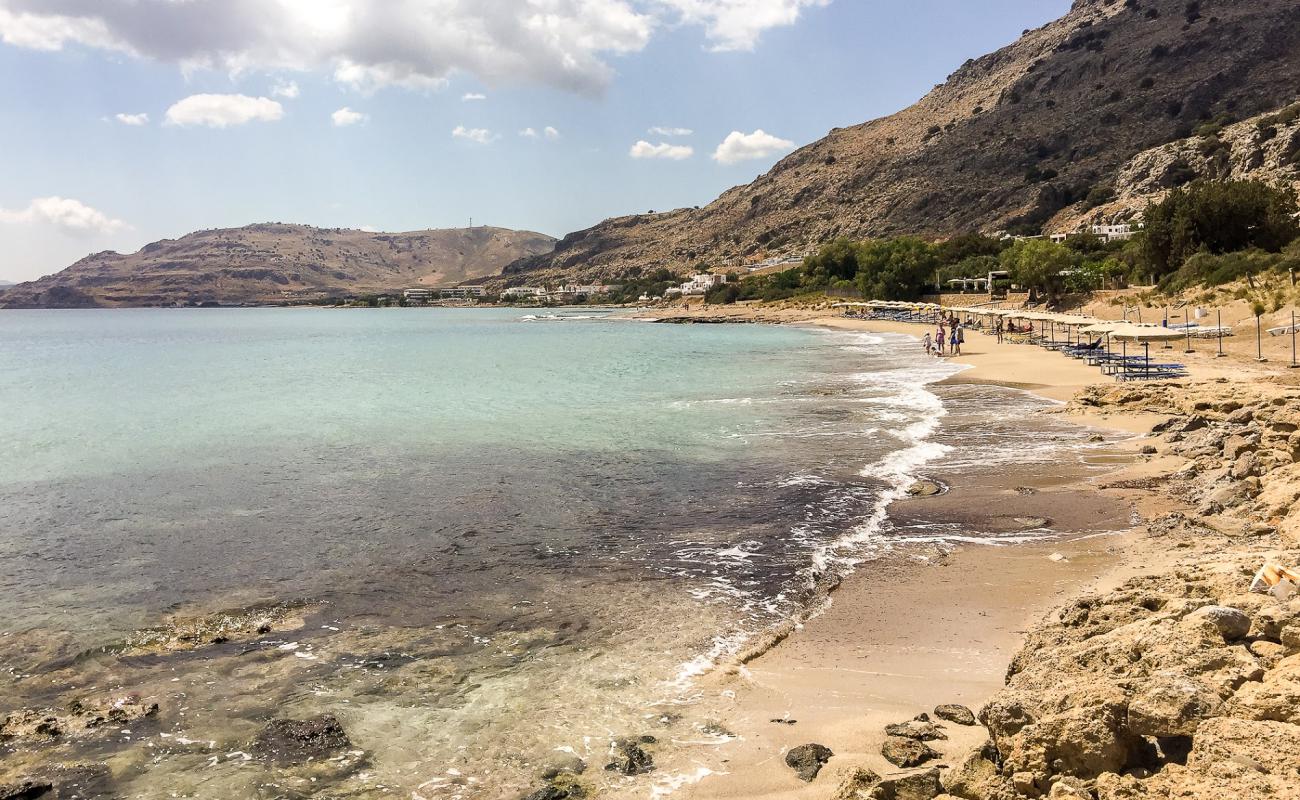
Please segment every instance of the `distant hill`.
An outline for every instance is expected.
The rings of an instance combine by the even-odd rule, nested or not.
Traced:
[[[731,260],[797,252],[835,238],[914,234],[937,238],[974,230],[1052,231],[1107,212],[1132,211],[1134,182],[1146,181],[1131,161],[1155,149],[1183,150],[1208,120],[1239,121],[1284,108],[1300,95],[1300,2],[1289,0],[1076,0],[1068,14],[994,53],[967,62],[915,105],[888,117],[839,130],[791,154],[751,184],[733,188],[704,208],[614,218],[562,238],[553,252],[524,259],[507,268],[513,280],[616,279],[631,270],[666,266],[683,270],[701,261],[717,266]],[[1300,158],[1300,129],[1280,124],[1262,155],[1239,139],[1256,128],[1234,130],[1230,159],[1245,158],[1237,173],[1260,157],[1272,165],[1271,175],[1296,176]],[[1204,165],[1199,155],[1189,169],[1166,170],[1166,180],[1191,180]],[[1127,201],[1111,209],[1096,208],[1112,195]]]
[[[0,280],[0,288],[13,286],[16,285],[13,281]]]
[[[300,225],[269,223],[230,229],[207,230],[149,244],[129,256],[109,251],[89,256],[53,275],[7,288],[0,295],[0,307],[117,307],[215,303],[224,305],[273,303],[418,286],[450,286],[499,274],[503,266],[520,258],[548,253],[556,241],[545,234],[488,227],[389,233],[375,233],[349,229],[323,229]]]

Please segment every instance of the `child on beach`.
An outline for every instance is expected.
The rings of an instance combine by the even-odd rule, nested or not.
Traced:
[[[946,331],[942,321],[938,327],[936,333],[935,340],[937,347],[938,353],[941,357],[944,353],[944,346],[946,339]]]
[[[928,331],[922,339],[922,343],[924,351],[928,356],[933,353],[933,344],[931,335]]]

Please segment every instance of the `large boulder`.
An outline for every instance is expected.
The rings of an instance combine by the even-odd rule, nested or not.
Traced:
[[[881,748],[881,754],[894,765],[905,768],[917,766],[928,760],[938,757],[939,753],[924,743],[916,739],[894,736],[887,736]]]
[[[1009,778],[1002,774],[996,761],[997,752],[991,741],[980,748],[970,753],[959,763],[942,776],[943,789],[950,795],[968,800],[1013,800],[1019,796]]]
[[[977,722],[974,713],[967,706],[956,704],[941,704],[934,709],[934,715],[940,719],[964,726],[974,726]]]
[[[1229,708],[1231,716],[1260,721],[1277,721],[1300,725],[1300,655],[1293,655],[1278,662],[1274,669],[1267,672],[1263,682],[1245,684],[1232,699]]]
[[[1190,614],[1188,618],[1207,620],[1217,628],[1227,642],[1233,642],[1245,638],[1251,629],[1251,619],[1247,614],[1237,609],[1218,605],[1211,605],[1200,608]]]
[[[829,748],[820,744],[810,743],[793,748],[786,753],[785,760],[786,765],[793,769],[801,781],[810,782],[815,779],[825,765],[834,754]]]
[[[946,740],[947,736],[934,722],[915,720],[910,720],[905,722],[887,725],[884,729],[885,735],[915,739],[921,741]]]
[[[890,779],[882,780],[873,791],[873,800],[933,800],[944,791],[940,781],[940,772],[938,768],[932,768],[924,771],[914,772]]]

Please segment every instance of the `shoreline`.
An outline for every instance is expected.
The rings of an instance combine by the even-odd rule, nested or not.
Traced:
[[[863,765],[884,776],[901,773],[879,755],[883,727],[951,702],[977,709],[1001,687],[1006,667],[1032,624],[1052,608],[1082,593],[1116,583],[1131,571],[1134,527],[1126,518],[1103,532],[1083,531],[1089,520],[1065,512],[1052,522],[1058,534],[1046,540],[1006,545],[969,543],[864,563],[839,583],[825,607],[752,658],[704,683],[704,691],[720,697],[714,708],[721,726],[738,737],[711,758],[698,752],[686,758],[704,778],[687,782],[676,795],[694,800],[739,800],[743,798],[823,798]],[[1056,413],[1084,384],[1077,370],[1052,369],[1051,359],[1067,361],[1054,353],[1025,348],[988,355],[1004,347],[979,335],[962,356],[949,359],[966,369],[934,385],[989,385],[1028,392],[1055,405],[1042,413]],[[1088,496],[1101,494],[1085,469],[1065,468],[1046,476],[1017,468],[983,479],[975,488],[956,486],[947,505],[962,517],[962,509],[998,504],[1009,514],[1033,515],[1068,498],[1083,506]],[[1131,435],[1150,426],[1145,414],[1105,419],[1075,414],[1062,416],[1073,426],[1109,429],[1124,439],[1110,444],[1105,457],[1118,462],[1135,461],[1138,452]],[[788,749],[815,741],[837,753],[818,782],[802,785],[782,759]],[[915,335],[921,326],[819,317],[797,323],[838,330]],[[929,743],[952,756],[983,742],[980,728],[951,730],[947,741]],[[890,505],[889,515],[934,513],[934,498],[903,498]],[[1130,509],[1130,492],[1112,493],[1109,502]],[[1022,369],[1033,369],[1038,381],[1015,380]],[[942,472],[942,466],[928,463],[921,473]],[[687,764],[672,764],[682,775],[691,773]],[[791,725],[772,722],[786,717],[797,720]],[[977,527],[977,514],[964,514]]]

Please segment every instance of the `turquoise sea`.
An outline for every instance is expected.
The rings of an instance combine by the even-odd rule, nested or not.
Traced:
[[[270,716],[334,712],[368,760],[366,770],[331,778],[338,796],[497,797],[524,790],[555,752],[577,754],[599,767],[611,741],[662,719],[669,737],[706,735],[688,712],[698,679],[773,627],[814,609],[837,578],[892,547],[887,505],[935,460],[988,464],[1014,440],[1018,460],[1032,456],[1033,444],[1011,421],[1040,402],[1000,390],[936,386],[957,368],[925,357],[908,337],[751,325],[673,326],[572,311],[541,319],[517,310],[381,309],[12,311],[0,314],[0,635],[5,691],[0,712],[62,701],[77,685],[135,692],[159,702],[159,715],[115,747],[96,745],[126,797],[274,796],[277,778],[232,757]],[[219,644],[169,656],[123,659],[101,649],[166,618],[291,600],[311,609],[302,628],[250,644]],[[132,759],[133,748],[183,741],[200,743]]]

